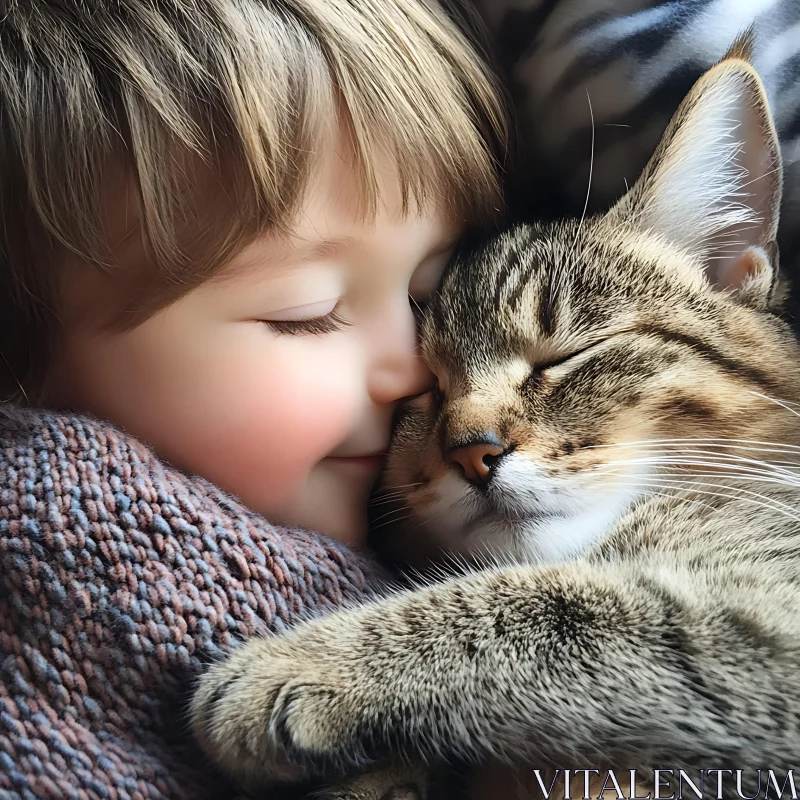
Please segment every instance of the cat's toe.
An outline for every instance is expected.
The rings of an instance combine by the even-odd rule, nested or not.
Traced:
[[[202,679],[192,702],[192,726],[196,737],[207,754],[221,767],[244,786],[255,787],[280,782],[296,782],[308,777],[301,741],[319,742],[314,729],[302,724],[295,725],[292,721],[295,713],[299,722],[309,717],[302,712],[308,698],[313,705],[314,673],[295,661],[262,652],[264,659],[243,664],[232,658],[211,669]],[[299,734],[299,742],[294,735],[295,729]]]
[[[277,696],[272,716],[270,727],[276,742],[292,761],[306,764],[311,772],[315,764],[324,764],[329,768],[346,769],[361,760],[352,737],[352,722],[355,716],[344,692],[318,676],[306,676],[287,681]],[[348,753],[348,757],[344,760],[344,753]]]
[[[335,679],[341,672],[334,669],[323,669],[300,648],[283,650],[279,639],[267,639],[232,654],[227,660],[212,668],[202,679],[192,702],[192,722],[196,737],[208,755],[227,772],[246,786],[268,785],[277,782],[295,782],[330,773],[333,767],[345,773],[358,762],[359,752],[353,736],[358,701],[347,689],[347,681]]]

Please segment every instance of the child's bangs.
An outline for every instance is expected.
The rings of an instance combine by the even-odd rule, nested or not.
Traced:
[[[200,118],[199,142],[182,140],[214,167],[230,213],[235,218],[204,261],[206,271],[214,272],[240,243],[259,232],[290,226],[321,153],[333,143],[340,129],[347,135],[360,180],[364,212],[371,215],[377,207],[380,165],[388,154],[395,168],[405,212],[434,202],[470,224],[493,220],[501,204],[500,164],[506,141],[505,112],[494,78],[480,60],[460,27],[437,5],[420,0],[324,0],[278,4],[246,3],[232,7],[224,22],[230,30],[227,44],[209,55],[210,85],[216,89],[208,119]],[[203,208],[160,207],[159,198],[179,200],[199,192],[181,192],[177,185],[186,171],[164,176],[163,162],[151,164],[152,181],[162,185],[143,198],[148,214],[147,234],[158,250],[174,265],[179,254],[169,246],[176,232],[163,228],[163,219],[196,218]],[[196,252],[185,263],[198,269]]]
[[[52,70],[29,73],[51,97],[62,99],[41,129],[21,131],[32,206],[55,242],[104,268],[115,268],[114,237],[109,238],[107,216],[118,204],[121,173],[139,196],[128,217],[140,231],[151,261],[150,274],[132,277],[140,287],[130,295],[139,312],[125,317],[132,322],[209,277],[259,232],[290,226],[320,154],[341,128],[347,133],[360,176],[366,214],[377,205],[379,161],[388,154],[394,162],[405,209],[434,202],[470,223],[492,219],[500,205],[499,163],[506,137],[504,110],[497,87],[459,26],[435,3],[424,0],[285,0],[279,3],[243,0],[155,9],[134,3],[112,11],[99,6],[89,30],[55,15],[40,20],[48,29],[37,38],[53,42]],[[20,105],[36,100],[20,96]]]
[[[239,41],[236,61],[221,77],[227,118],[233,125],[228,137],[235,166],[229,163],[229,177],[238,172],[234,194],[260,230],[289,225],[316,166],[316,157],[331,145],[340,129],[346,134],[359,175],[365,214],[373,214],[377,205],[380,163],[388,155],[395,168],[405,212],[434,202],[471,224],[495,218],[501,203],[500,170],[507,135],[504,109],[496,83],[460,29],[438,5],[414,0],[328,0],[287,5],[269,13],[260,5],[247,20],[249,35]]]
[[[309,120],[308,129],[318,129],[318,121],[330,118],[326,102],[318,106],[318,99],[329,95],[332,86],[337,99],[338,119],[349,138],[360,174],[365,213],[373,214],[377,202],[378,160],[388,154],[395,168],[405,211],[436,202],[472,224],[495,217],[500,203],[500,163],[506,140],[505,113],[496,83],[453,21],[435,4],[405,0],[377,3],[372,0],[336,0],[316,6],[314,25],[302,24],[303,32],[315,30],[314,36],[302,44],[309,48],[302,65],[304,85],[317,87],[305,99],[304,115]]]

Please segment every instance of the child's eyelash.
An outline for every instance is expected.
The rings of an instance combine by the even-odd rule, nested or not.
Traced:
[[[292,335],[313,334],[318,335],[336,332],[352,324],[343,319],[335,310],[323,316],[303,320],[263,321],[267,326],[277,333],[284,335]]]

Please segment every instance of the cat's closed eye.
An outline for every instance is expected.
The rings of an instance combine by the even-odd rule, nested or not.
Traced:
[[[530,373],[522,384],[522,391],[530,391],[538,388],[542,385],[544,378],[544,373],[557,367],[562,366],[579,357],[603,343],[596,341],[588,345],[579,349],[571,351],[566,355],[553,359],[539,363],[533,365]]]

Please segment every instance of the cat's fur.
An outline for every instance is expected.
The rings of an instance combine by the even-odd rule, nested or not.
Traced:
[[[492,566],[310,621],[281,636],[249,642],[206,674],[193,701],[193,729],[213,761],[251,785],[337,770],[352,771],[391,753],[539,766],[633,769],[800,768],[800,423],[790,404],[800,402],[800,348],[777,313],[775,236],[781,191],[780,154],[763,87],[742,44],[703,77],[684,102],[639,182],[607,216],[565,223],[516,227],[455,260],[423,323],[423,350],[440,388],[410,403],[401,418],[390,461],[389,480],[414,516],[405,527],[404,548],[414,536],[467,554],[489,549],[512,556],[516,564]],[[470,484],[453,461],[455,448],[493,440],[504,450],[484,490]],[[512,797],[509,787],[492,796]]]

